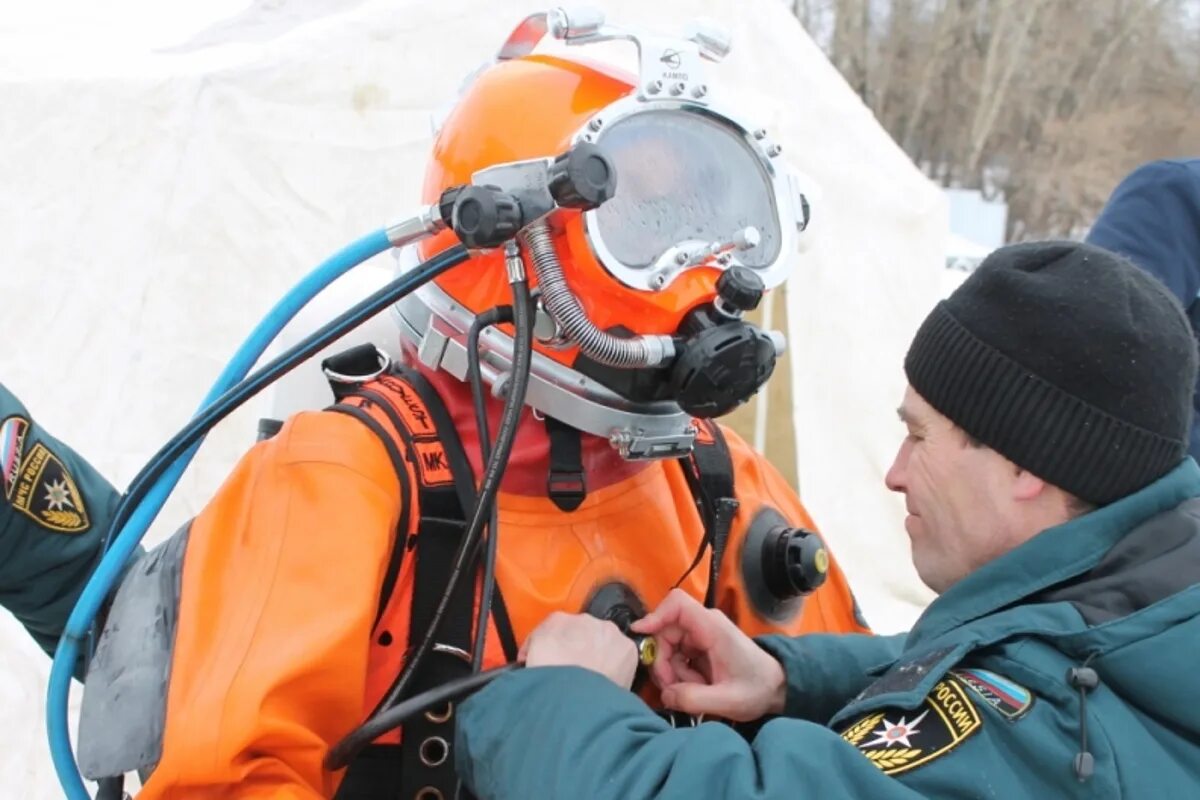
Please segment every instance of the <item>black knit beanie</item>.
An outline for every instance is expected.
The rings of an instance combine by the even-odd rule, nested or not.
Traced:
[[[1177,466],[1186,452],[1197,366],[1197,345],[1183,311],[1165,287],[1121,257],[1094,246],[1071,242],[1044,242],[1007,246],[994,251],[950,297],[938,304],[920,327],[904,361],[909,383],[931,405],[979,441],[1043,479],[1092,504],[1105,505],[1147,485]]]

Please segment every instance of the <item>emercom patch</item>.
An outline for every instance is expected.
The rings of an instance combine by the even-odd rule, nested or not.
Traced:
[[[951,670],[951,674],[976,693],[989,705],[1009,720],[1016,720],[1029,711],[1034,701],[1033,695],[1029,690],[1007,678],[986,670],[971,668]]]
[[[12,488],[15,484],[24,450],[25,438],[30,426],[29,420],[19,416],[9,416],[0,423],[0,479],[5,497],[11,497]]]
[[[8,493],[8,498],[13,507],[25,514],[43,527],[62,533],[80,533],[86,530],[90,524],[82,495],[62,461],[41,443],[37,443],[23,460]]]
[[[954,678],[946,678],[938,683],[917,709],[910,711],[884,711],[870,713],[854,722],[840,732],[843,739],[858,748],[860,752],[886,774],[896,775],[933,761],[949,752],[981,727],[981,718],[962,685]]]

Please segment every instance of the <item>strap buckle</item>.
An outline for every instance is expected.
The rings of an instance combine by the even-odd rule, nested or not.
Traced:
[[[547,483],[547,492],[549,497],[561,509],[570,511],[579,507],[587,495],[587,488],[585,474],[582,470],[572,471],[553,471],[548,472]]]

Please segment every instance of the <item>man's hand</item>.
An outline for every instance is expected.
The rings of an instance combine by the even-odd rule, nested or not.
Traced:
[[[528,636],[518,655],[518,661],[524,662],[527,667],[550,666],[580,666],[602,674],[626,690],[632,685],[638,663],[637,651],[632,640],[623,634],[614,623],[583,614],[573,615],[555,611]]]
[[[754,720],[766,715],[783,713],[786,695],[786,676],[779,662],[746,636],[720,610],[708,609],[681,590],[672,591],[654,611],[631,626],[634,632],[656,636],[658,650],[657,659],[651,669],[652,678],[662,691],[662,700],[666,707],[693,714],[708,714],[739,722]]]

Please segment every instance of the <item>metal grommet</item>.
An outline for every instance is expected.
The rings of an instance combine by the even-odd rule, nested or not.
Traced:
[[[414,800],[444,800],[444,795],[438,788],[427,786],[418,790],[414,796]]]
[[[419,756],[422,763],[427,767],[433,768],[442,765],[448,758],[450,747],[447,741],[443,737],[433,736],[422,741],[419,748]]]
[[[453,702],[448,702],[440,709],[430,709],[425,712],[426,719],[433,723],[440,724],[449,721],[453,714],[454,706]]]

